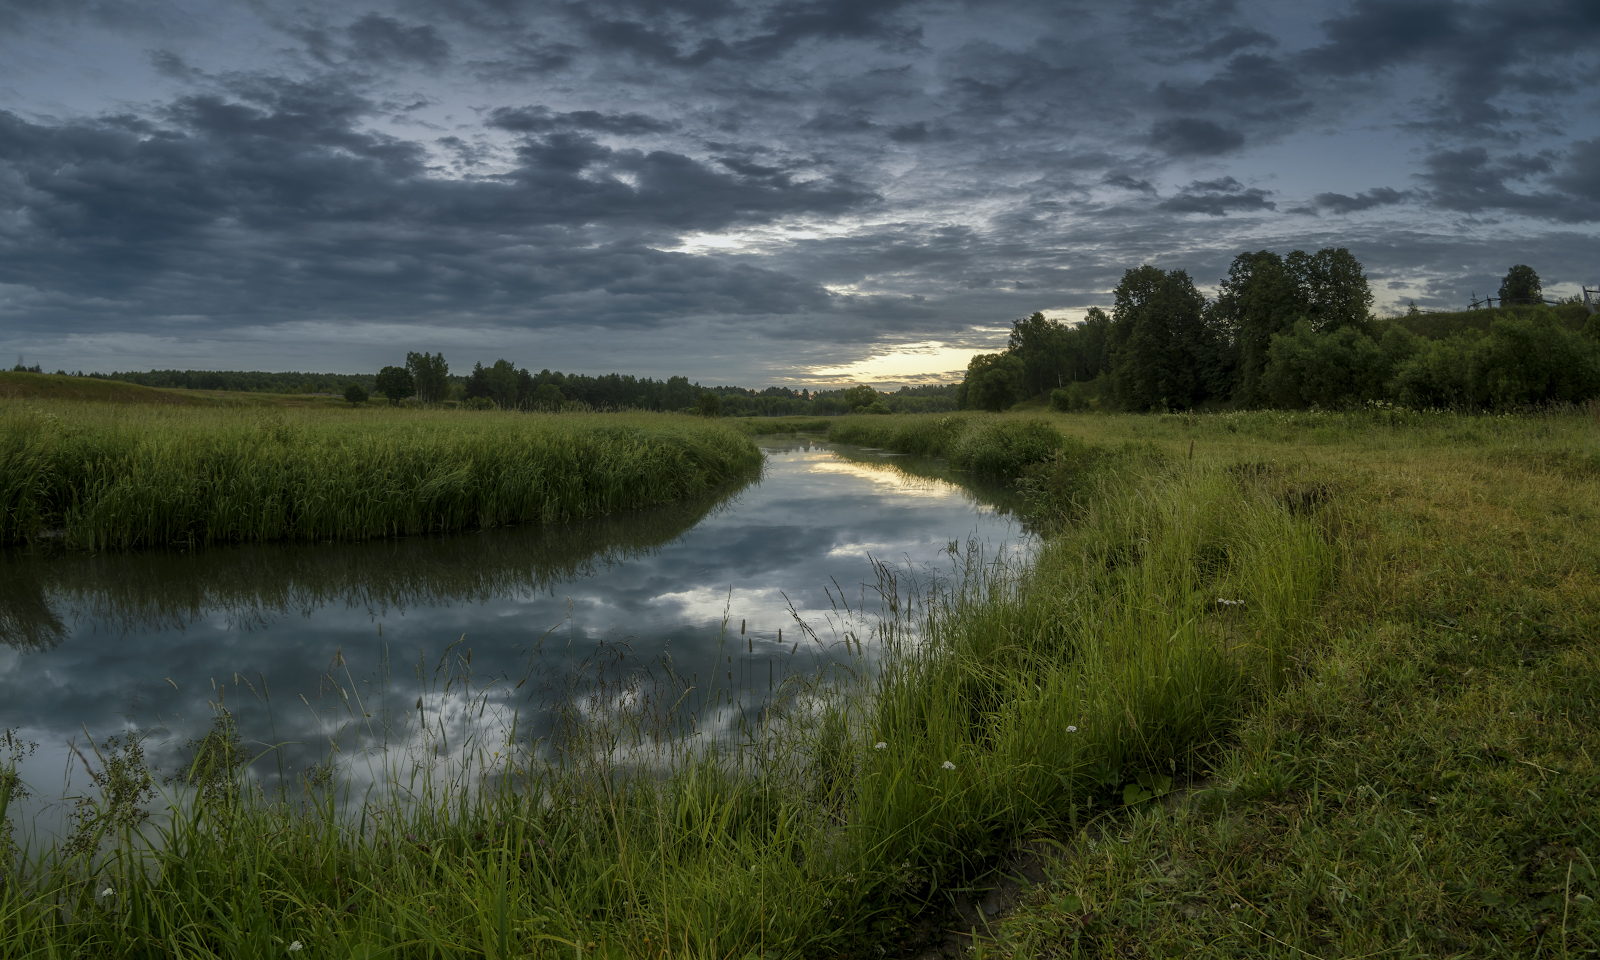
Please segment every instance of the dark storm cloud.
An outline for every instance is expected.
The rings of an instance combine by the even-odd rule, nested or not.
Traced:
[[[1575,143],[1565,160],[1559,174],[1550,179],[1553,185],[1585,201],[1600,202],[1600,138]]]
[[[1236,150],[1244,146],[1245,138],[1239,131],[1225,128],[1210,120],[1191,118],[1172,118],[1157,121],[1152,125],[1149,139],[1152,144],[1172,157],[1212,156]]]
[[[1272,47],[1277,45],[1277,40],[1268,34],[1252,28],[1235,28],[1208,42],[1188,55],[1191,59],[1202,60],[1212,60],[1221,58],[1251,47]]]
[[[1129,264],[1160,262],[1219,277],[1240,248],[1361,245],[1404,265],[1426,237],[1400,220],[1586,224],[1600,221],[1600,147],[1587,98],[1600,71],[1600,6],[1573,2],[1332,0],[1311,17],[1267,0],[1149,0],[1133,4],[1023,0],[986,6],[917,0],[590,0],[379,0],[335,14],[230,0],[160,0],[178,10],[191,2],[212,44],[142,27],[106,28],[111,3],[0,3],[0,14],[50,37],[94,33],[76,57],[87,64],[120,33],[160,77],[129,91],[65,70],[0,120],[0,289],[0,316],[30,329],[215,329],[345,319],[534,330],[589,324],[731,329],[815,345],[872,343],[887,332],[937,338],[1044,309],[1099,304]],[[0,83],[18,83],[8,50],[0,35]]]
[[[1192,182],[1177,195],[1158,204],[1160,209],[1180,213],[1200,213],[1212,216],[1223,216],[1232,211],[1275,210],[1276,204],[1267,199],[1271,192],[1256,188],[1246,188],[1233,177],[1224,177],[1216,180]]]
[[[866,41],[900,47],[913,45],[921,38],[921,27],[898,16],[903,9],[915,5],[907,0],[814,0],[806,2],[743,6],[727,3],[692,7],[686,11],[681,4],[570,4],[563,11],[580,26],[584,37],[600,51],[628,54],[653,64],[688,68],[701,67],[715,60],[758,60],[781,56],[807,41]],[[710,31],[719,27],[732,39]],[[683,13],[692,13],[685,23]]]
[[[1431,202],[1445,209],[1470,213],[1505,212],[1575,223],[1600,221],[1600,202],[1583,192],[1593,184],[1595,159],[1592,143],[1577,144],[1559,177],[1549,177],[1557,168],[1556,158],[1548,152],[1535,155],[1515,154],[1492,156],[1483,146],[1435,152],[1425,159],[1426,171],[1418,177],[1429,188]],[[1544,183],[1577,188],[1577,196],[1535,186]],[[1526,183],[1533,189],[1516,189]]]
[[[713,167],[672,151],[615,149],[580,131],[631,132],[663,128],[650,118],[588,111],[520,113],[560,128],[521,140],[513,168],[495,177],[456,182],[429,177],[421,146],[364,128],[374,104],[337,81],[299,82],[248,75],[227,80],[228,91],[187,95],[167,106],[158,120],[116,116],[50,126],[0,112],[0,204],[24,214],[0,239],[0,281],[137,302],[184,293],[185,311],[255,315],[258,320],[295,319],[307,303],[322,311],[375,315],[432,300],[444,311],[466,304],[494,309],[497,300],[585,295],[585,319],[648,324],[683,312],[770,313],[828,309],[830,298],[818,286],[754,266],[661,252],[636,241],[595,242],[603,233],[572,243],[574,229],[715,230],[800,213],[833,214],[873,201],[871,192],[837,178],[798,179],[790,170]],[[139,308],[167,312],[153,302]]]
[[[1398,191],[1384,186],[1359,193],[1354,196],[1330,192],[1318,194],[1314,199],[1317,206],[1331,211],[1336,214],[1346,214],[1404,202],[1413,196],[1409,191]]]
[[[430,66],[438,66],[450,56],[450,46],[431,25],[407,25],[396,19],[370,13],[350,24],[344,31],[350,41],[350,52],[353,57],[370,62],[387,63],[410,61]]]
[[[1515,109],[1496,101],[1507,95],[1543,96],[1573,91],[1593,82],[1593,49],[1600,36],[1600,6],[1589,0],[1561,0],[1533,5],[1517,0],[1495,0],[1471,4],[1454,0],[1356,0],[1347,14],[1322,23],[1328,42],[1304,52],[1303,62],[1310,70],[1341,77],[1372,75],[1403,66],[1420,65],[1437,72],[1445,84],[1441,95],[1432,102],[1424,125],[1444,132],[1515,135],[1518,122],[1526,117],[1528,108]]]
[[[675,129],[676,124],[638,113],[610,114],[589,110],[555,113],[542,105],[518,108],[500,107],[490,111],[486,124],[492,127],[520,133],[542,133],[564,128],[572,128],[624,136],[665,132]]]

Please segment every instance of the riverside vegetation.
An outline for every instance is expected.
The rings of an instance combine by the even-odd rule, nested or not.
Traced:
[[[1017,478],[1048,536],[1026,570],[969,559],[960,582],[921,591],[880,567],[882,609],[834,637],[807,636],[809,649],[858,652],[860,663],[791,673],[767,707],[710,744],[687,735],[726,713],[737,692],[668,675],[590,670],[573,679],[555,736],[536,744],[487,721],[464,731],[422,710],[369,718],[351,690],[351,720],[399,749],[367,757],[391,790],[350,798],[352,761],[307,775],[292,794],[262,795],[226,712],[166,787],[145,769],[138,736],[98,744],[98,796],[84,799],[71,838],[18,856],[0,887],[0,951],[9,956],[192,956],[709,957],[916,955],[955,922],[949,897],[982,884],[1026,842],[1056,849],[1017,909],[976,938],[979,951],[1012,956],[1593,956],[1600,948],[1594,805],[1599,796],[1600,546],[1593,533],[1600,485],[1600,413],[1482,417],[1377,408],[1337,413],[864,417],[833,422],[833,438],[939,455]],[[173,795],[169,819],[144,812],[159,790]]]
[[[362,412],[299,410],[264,411],[13,401],[0,410],[0,543],[53,535],[90,549],[239,541],[363,539],[385,535],[434,533],[520,522],[559,522],[692,497],[759,468],[761,454],[745,435],[725,424],[654,413],[560,416],[376,409]]]

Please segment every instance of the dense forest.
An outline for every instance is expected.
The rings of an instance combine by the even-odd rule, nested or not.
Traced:
[[[1002,410],[1027,399],[1047,396],[1057,409],[1179,410],[1227,405],[1246,408],[1343,407],[1378,402],[1425,408],[1493,409],[1587,400],[1600,394],[1600,322],[1580,302],[1545,300],[1537,274],[1525,264],[1512,267],[1501,286],[1498,308],[1429,315],[1413,309],[1407,316],[1379,319],[1370,312],[1373,298],[1361,264],[1341,248],[1281,255],[1266,250],[1238,255],[1213,300],[1201,295],[1186,272],[1147,265],[1128,270],[1115,291],[1112,311],[1092,308],[1082,322],[1067,324],[1036,314],[1016,321],[1004,352],[974,356],[957,394],[962,408]]]

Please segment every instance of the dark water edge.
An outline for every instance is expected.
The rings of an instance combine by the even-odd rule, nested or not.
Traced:
[[[101,554],[35,549],[0,552],[0,724],[40,747],[19,768],[36,797],[20,811],[22,831],[59,832],[66,807],[55,800],[85,789],[89,741],[144,731],[148,760],[165,773],[182,769],[186,742],[203,734],[220,708],[232,713],[245,744],[259,756],[252,774],[262,783],[286,782],[330,758],[349,765],[376,740],[403,753],[420,717],[465,728],[473,708],[516,720],[520,737],[547,741],[557,723],[555,707],[577,682],[616,693],[673,675],[676,687],[726,699],[730,709],[693,717],[724,727],[761,708],[775,678],[853,656],[836,646],[844,632],[866,641],[853,655],[871,662],[876,585],[872,559],[919,577],[949,576],[969,541],[994,552],[1027,540],[1007,488],[953,475],[943,463],[790,436],[760,438],[768,460],[760,479],[726,488],[713,497],[568,524],[344,544],[278,544]]]

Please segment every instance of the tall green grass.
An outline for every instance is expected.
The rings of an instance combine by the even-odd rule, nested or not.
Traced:
[[[947,457],[953,467],[982,475],[1009,479],[1017,477],[1030,465],[1049,458],[1069,442],[1052,424],[1040,419],[971,414],[926,414],[895,416],[855,416],[836,419],[828,431],[829,440],[879,448],[915,455]]]
[[[1091,815],[1157,797],[1198,766],[1247,707],[1283,681],[1338,562],[1318,512],[1290,509],[1274,490],[1218,469],[1145,461],[1102,476],[1078,523],[1058,535],[1027,569],[989,561],[969,546],[959,582],[938,587],[908,582],[880,567],[881,611],[856,611],[838,636],[803,640],[832,671],[792,670],[760,712],[740,712],[741,691],[656,671],[583,673],[552,707],[559,719],[550,738],[528,743],[526,728],[486,722],[462,733],[421,693],[418,712],[379,730],[382,791],[349,813],[315,776],[304,781],[300,798],[264,796],[246,789],[180,798],[170,823],[93,815],[85,822],[118,825],[88,848],[67,845],[32,853],[0,888],[0,952],[7,956],[280,956],[296,940],[313,956],[500,957],[704,957],[873,955],[938,930],[947,899],[1025,835],[1069,830]],[[92,811],[109,810],[129,792],[105,791]],[[370,711],[349,687],[352,722]],[[344,766],[332,789],[356,783]]]
[[[746,436],[728,426],[673,414],[541,415],[372,410],[271,412],[118,407],[11,401],[0,407],[0,542],[22,541],[56,529],[75,545],[96,549],[183,543],[283,540],[341,540],[450,531],[521,522],[560,522],[695,496],[759,468],[761,453]]]

